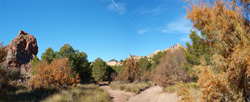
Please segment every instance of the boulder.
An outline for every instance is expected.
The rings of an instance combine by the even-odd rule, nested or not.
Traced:
[[[38,48],[36,39],[34,36],[27,33],[21,30],[20,31],[17,37],[12,40],[6,47],[7,53],[6,60],[1,64],[7,68],[17,68],[20,70],[20,74],[27,76],[30,76],[31,67],[30,62],[37,54],[38,52]]]

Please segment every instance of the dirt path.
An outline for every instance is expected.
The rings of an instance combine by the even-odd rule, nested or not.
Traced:
[[[127,100],[131,97],[137,95],[135,93],[129,92],[118,90],[114,90],[112,89],[108,86],[101,86],[100,88],[104,89],[105,90],[109,93],[111,98],[111,102],[127,102]]]
[[[144,91],[140,93],[140,94],[130,98],[128,102],[177,102],[178,100],[178,96],[177,98],[176,93],[165,93],[163,92],[163,88],[159,86],[151,86],[151,87]]]
[[[120,90],[114,90],[112,89],[108,86],[100,86],[109,93],[111,97],[111,102],[142,102],[177,102],[178,98],[176,95],[176,93],[163,93],[163,88],[159,86],[152,86],[139,94],[140,95],[135,95],[134,93],[122,91]]]

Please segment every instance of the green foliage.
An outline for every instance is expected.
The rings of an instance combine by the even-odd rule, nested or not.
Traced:
[[[59,58],[64,57],[62,58],[66,57],[69,58],[68,66],[72,68],[75,73],[79,73],[79,75],[81,79],[82,82],[89,82],[91,79],[91,70],[89,66],[90,65],[87,59],[87,54],[83,52],[79,52],[79,50],[75,50],[73,47],[68,44],[63,44],[65,45],[61,47],[59,52],[55,52],[55,58]]]
[[[143,74],[147,71],[150,71],[150,68],[151,64],[149,60],[145,57],[140,59],[139,58],[138,64],[139,62],[139,67]]]
[[[194,71],[194,66],[196,65],[200,65],[200,62],[201,58],[205,58],[206,62],[210,63],[210,59],[212,55],[211,49],[210,46],[205,43],[205,39],[198,35],[197,32],[198,31],[192,31],[189,36],[191,40],[191,45],[188,41],[186,44],[187,47],[186,50],[184,50],[186,61],[187,59],[187,63],[184,63],[184,66],[186,69],[190,74],[194,82],[195,81],[199,78],[194,74],[195,69]]]
[[[109,61],[116,61],[118,60],[112,59]]]
[[[166,55],[166,51],[161,51],[159,52],[155,55],[154,55],[152,59],[151,70],[154,70],[159,63],[161,58]]]
[[[44,60],[48,62],[48,63],[52,63],[50,62],[55,58],[55,54],[52,48],[50,46],[49,49],[48,47],[44,53],[43,53],[41,57],[43,61]]]
[[[97,58],[95,61],[95,62],[92,63],[92,68],[91,66],[92,72],[92,76],[95,80],[95,81],[99,82],[104,80],[108,78],[108,76],[106,74],[109,68],[109,66],[105,63],[107,62],[104,62],[101,58]]]
[[[36,55],[35,58],[34,57],[31,61],[31,74],[34,75],[35,73],[34,74],[34,69],[37,64],[41,62],[37,57]]]
[[[120,62],[123,62],[125,60],[121,59]]]
[[[124,66],[110,66],[117,74],[123,71],[124,70]]]

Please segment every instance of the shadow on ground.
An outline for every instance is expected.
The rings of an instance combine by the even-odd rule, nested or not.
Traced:
[[[29,101],[30,102],[30,101],[34,102],[32,101],[36,102],[40,101],[53,94],[58,92],[58,90],[44,90],[34,91],[26,89],[22,89],[22,90],[11,91],[6,94],[0,93],[0,100],[1,102],[3,101],[16,102],[23,101],[21,102],[25,101]]]

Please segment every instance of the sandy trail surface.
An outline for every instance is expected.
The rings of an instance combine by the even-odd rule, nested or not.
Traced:
[[[107,91],[109,94],[111,98],[111,102],[127,102],[129,98],[136,95],[135,93],[123,91],[121,90],[114,90],[112,89],[108,86],[102,86],[99,88],[101,88]]]
[[[152,86],[144,91],[137,95],[133,93],[129,92],[127,92],[119,90],[114,90],[112,89],[108,86],[100,86],[109,93],[111,98],[111,102],[177,102],[179,98],[176,95],[176,93],[165,93],[163,92],[163,88],[159,86]]]

